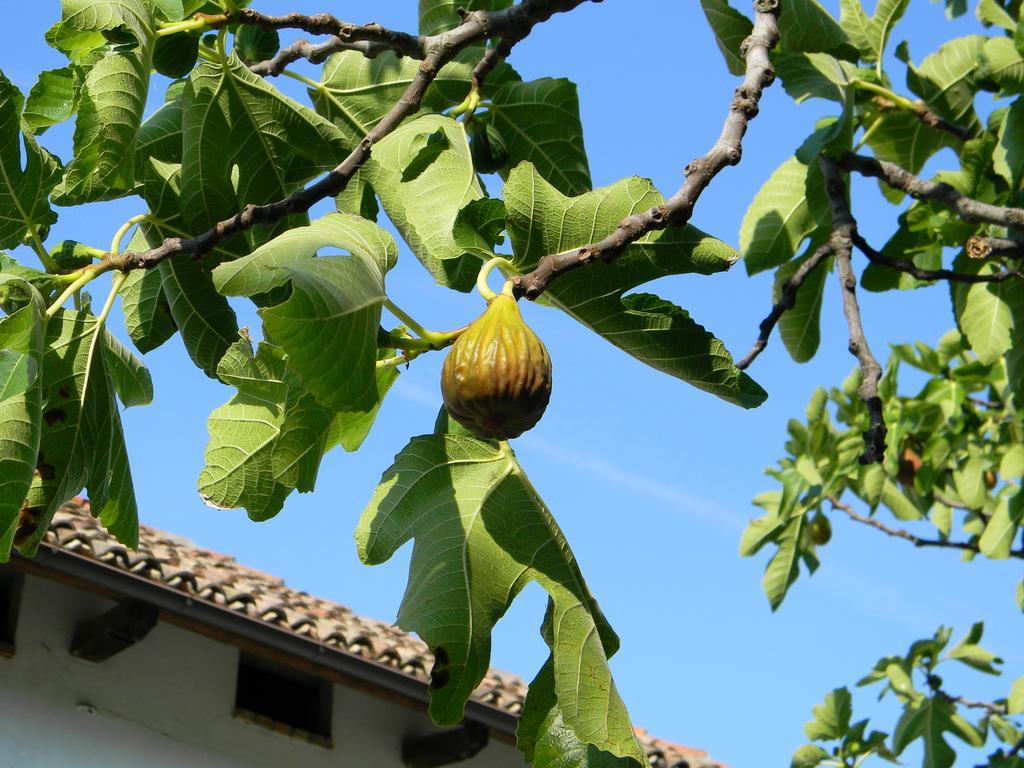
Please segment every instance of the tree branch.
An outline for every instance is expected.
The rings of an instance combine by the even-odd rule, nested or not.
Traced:
[[[1003,238],[984,236],[973,236],[966,242],[965,249],[968,257],[972,259],[1004,258],[1011,259],[1024,259],[1024,242]]]
[[[263,205],[247,205],[240,213],[219,222],[211,229],[197,236],[168,238],[158,247],[142,252],[110,255],[107,264],[122,270],[154,267],[166,258],[181,255],[199,258],[228,238],[259,224],[276,222],[288,216],[306,212],[317,202],[340,193],[359,169],[369,158],[374,145],[394,130],[405,118],[418,110],[425,92],[442,67],[467,46],[497,35],[518,35],[558,13],[571,10],[588,0],[523,0],[519,4],[495,12],[477,11],[466,14],[463,23],[454,29],[434,36],[418,38],[385,30],[378,25],[350,26],[337,30],[341,39],[347,42],[395,42],[400,46],[408,46],[409,52],[420,51],[425,55],[416,75],[396,104],[337,167],[319,180],[279,201]],[[322,21],[327,31],[332,31],[337,21],[325,14],[314,17],[303,17]],[[279,19],[291,19],[298,15],[293,14]]]
[[[943,280],[968,284],[985,283],[998,283],[1013,278],[1024,278],[1024,272],[1017,269],[1010,269],[992,274],[976,274],[962,273],[947,269],[931,270],[920,268],[910,261],[891,259],[875,249],[861,236],[855,231],[853,235],[853,241],[857,248],[872,262],[884,267],[909,274],[920,280],[933,281]]]
[[[944,182],[925,181],[893,163],[848,152],[840,156],[836,162],[844,170],[879,179],[889,186],[905,193],[916,199],[929,199],[953,210],[966,222],[985,223],[1011,227],[1024,228],[1024,209],[1019,208],[994,206],[965,196]]]
[[[750,121],[757,115],[762,91],[773,83],[775,75],[768,55],[779,39],[777,19],[781,0],[754,0],[755,22],[751,35],[745,40],[741,49],[746,59],[746,73],[743,82],[735,91],[721,135],[709,152],[693,161],[685,168],[685,183],[665,204],[623,219],[612,233],[602,240],[567,252],[544,256],[532,271],[524,275],[512,277],[517,295],[533,300],[540,296],[555,278],[576,268],[599,261],[609,262],[620,256],[628,246],[650,232],[687,223],[701,194],[716,175],[727,166],[739,164],[742,154],[742,140]]]
[[[294,12],[279,16],[266,15],[251,8],[243,8],[236,13],[228,14],[228,21],[270,29],[300,29],[310,34],[335,36],[344,44],[361,46],[375,55],[383,50],[391,49],[399,56],[408,56],[418,59],[426,59],[429,52],[430,38],[392,30],[375,23],[361,25],[345,22],[328,13],[305,15]]]
[[[381,46],[368,42],[348,43],[333,35],[329,40],[316,44],[304,39],[300,39],[291,44],[280,49],[274,57],[248,66],[251,72],[262,77],[275,77],[281,74],[288,65],[300,59],[306,59],[312,64],[320,64],[334,53],[346,50],[357,50],[367,58],[373,58],[384,50],[389,50],[388,46]]]
[[[869,414],[869,428],[863,434],[866,451],[858,458],[861,464],[881,463],[884,456],[887,429],[884,421],[883,404],[877,387],[882,374],[882,367],[872,353],[864,333],[859,304],[856,297],[857,279],[852,268],[852,244],[856,231],[856,224],[846,199],[846,186],[833,159],[823,155],[819,160],[825,179],[825,187],[832,214],[832,233],[829,241],[835,255],[843,302],[843,307],[850,333],[848,346],[850,353],[856,357],[863,375],[858,393]]]
[[[772,332],[786,311],[792,309],[795,304],[800,287],[810,274],[828,257],[833,253],[832,244],[828,242],[818,248],[797,270],[783,286],[780,299],[774,304],[770,313],[759,325],[760,332],[758,337],[747,356],[737,363],[736,367],[741,370],[746,370],[766,347]]]
[[[915,547],[922,548],[930,547],[952,549],[980,553],[980,548],[976,543],[968,542],[951,541],[940,539],[929,539],[917,536],[903,529],[893,528],[888,526],[876,519],[859,514],[849,505],[842,502],[834,496],[827,496],[829,501],[834,509],[845,513],[851,520],[876,529],[891,537],[899,538],[912,543]],[[1024,559],[1024,549],[1010,551],[1010,557]]]

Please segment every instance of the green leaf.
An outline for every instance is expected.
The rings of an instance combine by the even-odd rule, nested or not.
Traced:
[[[368,409],[378,402],[375,369],[377,347],[376,338],[383,303],[386,299],[381,273],[356,257],[328,256],[289,265],[292,292],[290,298],[282,304],[260,310],[267,336],[281,345],[288,354],[291,367],[301,376],[303,383],[325,406],[338,411],[360,411]]]
[[[838,688],[827,694],[823,703],[814,705],[812,712],[814,718],[805,725],[804,731],[807,738],[816,741],[829,741],[842,739],[848,731],[852,712],[852,696],[847,688]]]
[[[781,36],[780,44],[790,50],[804,52],[824,52],[836,54],[849,59],[855,58],[856,52],[842,28],[817,0],[790,0],[781,6],[779,25]]]
[[[555,694],[552,664],[549,659],[529,686],[528,695],[517,728],[517,744],[530,766],[546,766],[561,768],[639,768],[639,764],[633,759],[626,757],[618,757],[582,742],[571,729],[566,726],[558,706],[558,701]]]
[[[810,98],[820,98],[834,101],[845,105],[848,100],[848,91],[851,80],[856,75],[856,67],[827,54],[814,53],[809,54],[781,51],[775,58],[777,72],[787,93],[799,104]]]
[[[242,339],[232,345],[218,367],[218,376],[226,383],[238,387],[238,393],[211,414],[208,424],[210,440],[206,450],[205,464],[198,481],[199,494],[207,504],[220,508],[244,507],[253,520],[266,520],[279,512],[290,489],[277,480],[273,464],[274,447],[284,430],[289,387],[285,382],[285,363],[272,347],[262,344],[254,357],[249,341]]]
[[[970,286],[967,292],[965,304],[959,318],[960,328],[967,337],[980,362],[990,364],[999,359],[1010,349],[1014,327],[1014,309],[1018,305],[1024,309],[1024,297],[1016,286],[1004,283],[978,283]]]
[[[642,362],[734,403],[750,408],[762,403],[766,393],[751,379],[737,370],[723,344],[690,318],[686,311],[651,294],[626,292],[665,275],[696,272],[708,274],[725,270],[733,263],[736,254],[729,247],[692,226],[670,228],[644,236],[610,264],[594,264],[564,275],[552,283],[540,301],[556,306]],[[507,228],[513,247],[515,269],[521,273],[532,269],[543,256],[569,251],[605,238],[623,218],[665,202],[649,180],[634,177],[571,199],[544,181],[530,164],[522,164],[511,172],[503,190],[508,211]]]
[[[163,288],[160,269],[131,271],[121,291],[122,311],[124,315],[126,329],[132,341],[139,350],[144,353],[154,350],[174,335],[177,330]],[[153,228],[139,227],[128,244],[127,250],[137,252],[159,244],[159,239],[148,237],[146,233]]]
[[[219,292],[229,295],[255,296],[290,283],[291,293],[284,302],[260,310],[267,336],[287,352],[290,366],[302,379],[304,386],[331,410],[360,411],[372,408],[379,401],[375,371],[377,356],[376,336],[384,300],[384,274],[394,265],[398,249],[390,235],[373,223],[350,214],[332,213],[306,227],[291,230],[254,251],[250,256],[219,266],[213,278]],[[313,256],[325,246],[350,252],[351,256]]]
[[[1021,189],[1024,178],[1024,132],[1024,98],[1018,98],[1011,106],[999,129],[998,142],[993,154],[994,169],[1010,186],[1013,191]]]
[[[592,189],[588,160],[585,150],[576,84],[566,79],[545,78],[525,83],[509,81],[493,95],[488,112],[489,126],[499,133],[506,151],[508,167],[513,167],[521,162],[531,162],[541,176],[562,193],[572,197]]]
[[[979,510],[984,507],[987,491],[984,481],[984,472],[985,468],[980,458],[972,455],[960,466],[953,470],[953,479],[957,494],[964,505],[972,509]]]
[[[27,496],[25,514],[32,522],[14,541],[24,554],[34,554],[56,509],[84,488],[88,489],[93,512],[117,539],[131,548],[137,546],[138,517],[125,443],[116,401],[105,331],[98,326],[97,318],[84,312],[60,309],[46,324],[45,351],[43,362],[43,397],[42,432],[36,472]],[[125,392],[131,392],[122,371],[117,377]],[[137,396],[125,394],[126,400],[135,400]],[[115,365],[127,364],[115,359]]]
[[[507,444],[502,447],[457,434],[414,437],[385,474],[355,533],[360,557],[367,565],[385,562],[408,540],[415,539],[407,591],[398,615],[398,626],[423,638],[435,654],[429,713],[438,724],[454,724],[462,719],[464,703],[488,671],[491,629],[523,587],[534,580],[547,591],[551,602],[541,632],[551,651],[552,686],[563,723],[579,741],[618,756],[644,760],[630,727],[628,715],[606,665],[618,642],[589,592],[561,531],[526,477]]]
[[[214,288],[209,270],[205,264],[189,259],[172,258],[162,261],[158,267],[163,289],[174,325],[179,329],[186,349],[193,362],[211,378],[215,378],[218,364],[229,346],[237,336],[238,325],[235,314],[226,301]]]
[[[870,62],[878,61],[883,55],[892,29],[903,15],[910,0],[879,0],[874,13],[870,18],[866,15],[859,0],[840,0],[841,12],[840,25],[860,51],[863,59]]]
[[[194,70],[182,95],[183,124],[180,210],[187,232],[203,232],[220,220],[235,215],[247,204],[261,205],[282,199],[313,177],[329,169],[348,153],[348,146],[338,128],[312,110],[294,101],[251,72],[234,54],[225,65],[204,63]],[[305,214],[288,217],[276,223],[252,227],[245,235],[250,250],[286,229],[308,222]]]
[[[0,71],[0,248],[13,248],[20,245],[25,235],[56,222],[56,215],[49,206],[48,196],[59,179],[60,170],[58,161],[44,149],[39,146],[27,131],[21,121],[22,94]],[[26,159],[22,167],[22,150]]]
[[[323,68],[318,89],[310,89],[310,96],[318,112],[334,123],[343,134],[348,145],[353,148],[390,110],[414,80],[421,63],[408,57],[399,58],[389,51],[370,59],[355,51],[344,51],[330,56]],[[462,101],[470,89],[472,68],[475,62],[460,54],[439,72],[424,96],[423,109],[438,112]],[[501,81],[501,70],[492,73]],[[487,83],[493,86],[495,82],[489,76]]]
[[[151,403],[154,395],[152,378],[145,366],[133,353],[111,334],[105,330],[105,343],[103,349],[106,367],[109,373],[112,384],[119,398],[125,407],[144,405]]]
[[[750,19],[732,7],[727,0],[701,0],[702,9],[714,33],[716,42],[725,59],[728,70],[732,75],[740,76],[745,73],[746,63],[741,54],[742,42],[752,33],[753,25]]]
[[[1014,715],[1024,714],[1024,677],[1019,677],[1013,684],[1007,700],[1007,714]]]
[[[980,35],[970,35],[954,39],[944,44],[935,52],[924,59],[919,67],[908,66],[907,84],[910,89],[925,101],[926,105],[942,116],[962,126],[975,129],[981,127],[973,107],[977,85],[978,63],[982,59],[985,43],[988,38]]]
[[[800,544],[805,523],[805,515],[799,514],[792,517],[779,531],[772,541],[778,546],[768,563],[761,582],[773,612],[780,607],[789,589],[799,576],[799,560],[801,553]]]
[[[982,622],[975,623],[966,636],[948,652],[947,657],[961,662],[974,669],[988,674],[997,675],[1002,673],[994,666],[1002,663],[1002,659],[978,645],[982,638],[984,627]]]
[[[919,739],[923,742],[924,754],[921,768],[951,768],[956,760],[956,754],[945,739],[944,733],[951,733],[971,746],[980,747],[984,745],[984,739],[977,729],[957,714],[954,703],[941,699],[924,698],[907,706],[893,733],[893,750],[897,755],[902,753],[909,744]]]
[[[780,335],[786,348],[795,362],[801,363],[806,362],[813,358],[820,343],[820,317],[825,283],[832,268],[831,256],[816,267],[812,273],[806,277],[797,294],[794,306],[783,314],[779,322]],[[782,288],[803,263],[813,255],[813,250],[809,249],[803,256],[780,267],[776,274],[773,289],[773,302],[778,302],[782,296]]]
[[[761,188],[744,215],[739,237],[740,249],[748,274],[753,274],[782,264],[792,259],[797,253],[801,243],[823,223],[812,209],[808,199],[809,182],[820,178],[820,173],[811,175],[809,167],[795,157],[791,157],[778,168]]]
[[[819,746],[815,745],[803,745],[794,752],[791,762],[791,768],[815,768],[822,762],[830,758],[830,753]]]
[[[453,225],[461,207],[485,195],[476,176],[464,127],[450,118],[439,115],[425,115],[403,124],[378,144],[360,174],[374,189],[385,211],[415,255],[442,285],[465,291],[472,289],[481,264],[478,258],[467,253],[453,240]],[[417,136],[442,131],[449,144],[431,163],[411,180],[402,181],[406,170],[417,154]]]
[[[54,125],[70,119],[78,109],[78,103],[80,83],[80,76],[76,68],[70,66],[41,72],[36,83],[30,91],[22,117],[25,123],[33,133],[39,134]]]
[[[980,77],[991,79],[1007,94],[1019,94],[1024,93],[1024,59],[1015,47],[1013,40],[1005,37],[993,37],[986,40],[983,47],[982,56],[982,70]]]
[[[210,271],[218,259],[224,257],[225,251],[216,248],[214,252],[200,261],[179,258],[165,259],[157,267],[164,296],[172,323],[179,330],[187,352],[194,363],[212,378],[216,376],[217,365],[229,346],[237,339],[237,320],[226,299],[214,289]],[[178,166],[151,159],[148,163],[144,195],[151,208],[156,223],[140,225],[137,247],[150,247],[185,227],[180,217],[181,176]],[[163,312],[161,299],[154,295],[145,312],[153,315],[154,331],[153,343],[161,341],[169,329],[155,316]]]
[[[96,32],[108,37],[114,32],[124,36],[125,44],[110,46],[99,55],[92,55],[82,81],[74,137],[74,157],[65,169],[63,180],[54,190],[53,200],[62,205],[72,205],[122,196],[131,191],[135,180],[134,147],[147,98],[155,39],[154,20],[150,6],[141,0],[62,0],[63,17],[53,38],[58,47],[67,50],[87,39],[93,40],[93,52],[97,51]]]
[[[987,523],[978,543],[981,553],[992,559],[1005,559],[1009,557],[1021,526],[1024,521],[1024,492],[1018,490],[1013,496],[1001,498],[998,503],[992,516]]]
[[[388,366],[376,370],[376,384],[379,400],[373,407],[360,412],[343,412],[336,415],[332,427],[333,433],[327,444],[339,443],[347,453],[357,451],[369,434],[385,396],[400,374],[396,366]],[[379,358],[392,353],[393,350],[378,350]]]
[[[980,0],[976,9],[976,13],[979,20],[984,24],[997,26],[1011,33],[1015,31],[1017,23],[1003,7],[995,0]]]
[[[1019,480],[1024,479],[1024,444],[1017,443],[1013,445],[1009,446],[1000,463],[999,473],[1004,479],[1013,480]]]
[[[890,479],[886,477],[881,494],[881,501],[892,513],[898,520],[905,521],[920,520],[923,516],[922,510]]]
[[[0,284],[13,283],[27,295],[29,303],[0,320],[0,439],[0,527],[0,562],[7,562],[11,542],[3,537],[17,522],[35,472],[42,425],[42,381],[44,346],[44,303],[39,293],[27,283],[16,277],[0,272]]]

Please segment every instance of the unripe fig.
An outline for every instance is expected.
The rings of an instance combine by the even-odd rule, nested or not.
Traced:
[[[829,519],[819,512],[809,521],[809,531],[810,537],[814,544],[821,546],[826,544],[831,540],[832,534],[832,528]]]
[[[540,338],[524,323],[514,296],[504,292],[491,299],[485,312],[470,325],[454,343],[444,363],[441,380],[441,386],[445,407],[455,420],[479,438],[504,440],[516,437],[533,427],[543,415],[550,397],[552,378],[551,360]]]

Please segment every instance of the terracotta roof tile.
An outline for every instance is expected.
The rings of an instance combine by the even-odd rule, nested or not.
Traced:
[[[233,557],[205,550],[185,538],[140,525],[139,549],[132,551],[120,544],[89,514],[88,501],[77,500],[64,506],[54,519],[44,541],[46,545],[88,557],[219,606],[290,631],[336,649],[395,668],[408,675],[429,682],[433,659],[425,643],[387,623],[359,616],[346,607],[287,587],[282,579],[238,564]],[[648,755],[652,768],[722,768],[703,752],[656,739],[642,729],[637,729],[637,737]],[[472,696],[513,714],[520,713],[528,686],[520,677],[492,668]]]

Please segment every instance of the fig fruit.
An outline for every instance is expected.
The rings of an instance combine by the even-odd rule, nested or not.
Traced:
[[[441,385],[445,408],[455,420],[479,438],[491,440],[505,440],[516,437],[533,427],[541,418],[549,401],[552,382],[552,369],[549,355],[542,341],[524,322],[515,298],[507,291],[490,298],[487,309],[455,341],[443,365]]]
[[[832,528],[829,519],[819,512],[809,522],[809,532],[811,539],[815,545],[822,546],[828,543],[832,537]]]

